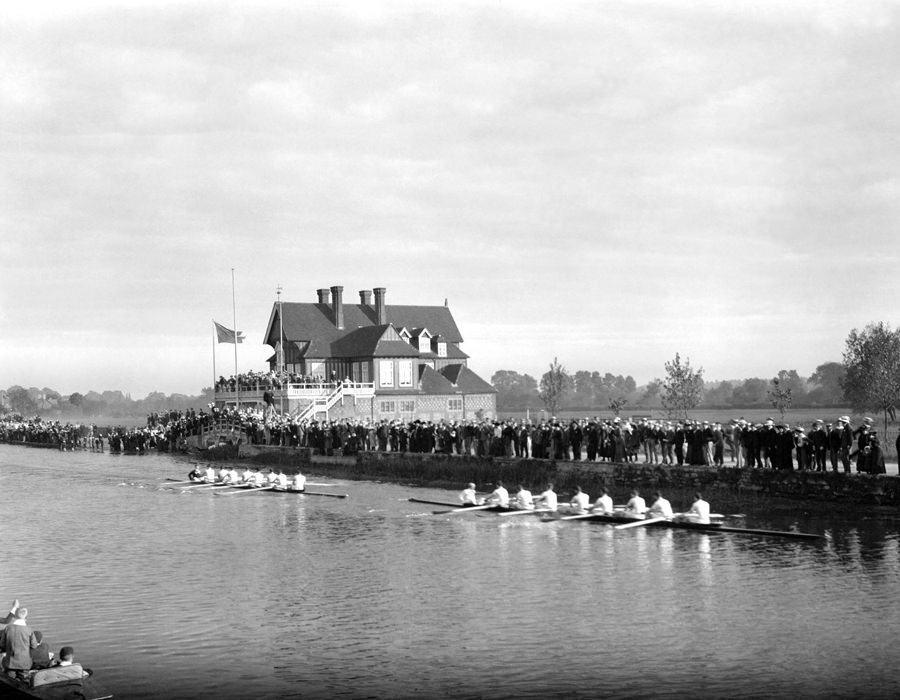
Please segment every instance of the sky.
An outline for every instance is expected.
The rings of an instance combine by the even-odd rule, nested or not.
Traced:
[[[238,370],[263,369],[272,349],[261,342],[279,285],[283,301],[314,302],[317,288],[343,285],[345,302],[358,300],[358,290],[385,287],[387,304],[449,304],[474,370],[487,379],[500,368],[540,377],[555,357],[569,370],[632,375],[639,384],[664,375],[664,364],[678,353],[711,380],[769,377],[786,368],[808,377],[823,362],[840,361],[849,331],[877,321],[898,325],[900,186],[900,4],[896,2],[719,1],[475,2],[22,2],[0,2],[0,389],[16,384],[73,392],[120,390],[138,398],[152,392],[197,394],[216,375],[234,372],[234,346],[213,344],[212,319],[248,336],[238,348]]]

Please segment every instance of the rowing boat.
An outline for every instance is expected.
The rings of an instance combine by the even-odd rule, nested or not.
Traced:
[[[63,667],[57,666],[42,670],[29,672],[28,680],[18,680],[8,677],[5,672],[0,673],[0,695],[5,698],[38,698],[42,700],[106,700],[114,696],[97,687],[91,672],[83,670],[79,663]],[[89,675],[82,676],[83,671]]]
[[[349,494],[337,494],[318,492],[313,492],[306,490],[300,491],[288,488],[283,488],[275,487],[268,491],[269,493],[278,494],[290,494],[300,496],[318,496],[338,498],[348,498]]]
[[[656,519],[646,522],[647,527],[656,527],[693,530],[705,532],[713,532],[799,539],[808,540],[815,540],[822,539],[822,535],[801,532],[730,527],[718,522],[702,523],[686,520],[677,520]],[[612,524],[641,523],[643,519],[614,514],[600,514],[584,513],[571,518],[575,519]]]

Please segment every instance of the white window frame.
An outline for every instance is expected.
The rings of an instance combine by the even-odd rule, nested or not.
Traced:
[[[462,412],[463,408],[463,398],[449,398],[447,406],[449,412]]]
[[[447,346],[446,342],[439,341],[437,344],[437,356],[443,358],[447,356]]]
[[[379,360],[379,387],[395,387],[394,378],[394,362],[391,360]]]
[[[381,400],[379,403],[379,410],[380,414],[396,414],[396,402],[393,400]]]
[[[398,387],[413,387],[413,365],[412,360],[400,360],[398,363]]]

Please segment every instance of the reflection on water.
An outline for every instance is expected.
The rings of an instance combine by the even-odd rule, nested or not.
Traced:
[[[900,619],[900,539],[895,521],[874,519],[846,522],[747,514],[746,526],[825,532],[821,543],[643,528],[624,531],[582,521],[546,523],[531,517],[500,518],[488,513],[432,516],[430,506],[407,502],[408,495],[447,501],[454,494],[364,482],[341,484],[348,500],[259,493],[228,498],[206,490],[161,489],[164,477],[179,477],[186,469],[166,456],[128,457],[0,447],[0,499],[5,543],[27,543],[3,549],[0,596],[21,598],[53,647],[73,643],[78,654],[118,696],[133,698],[483,698],[596,697],[641,698],[898,697],[900,686],[893,650]]]

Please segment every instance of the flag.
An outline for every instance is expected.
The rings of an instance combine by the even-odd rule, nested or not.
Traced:
[[[214,321],[218,343],[242,343],[244,339],[243,331],[235,331],[227,328]]]

